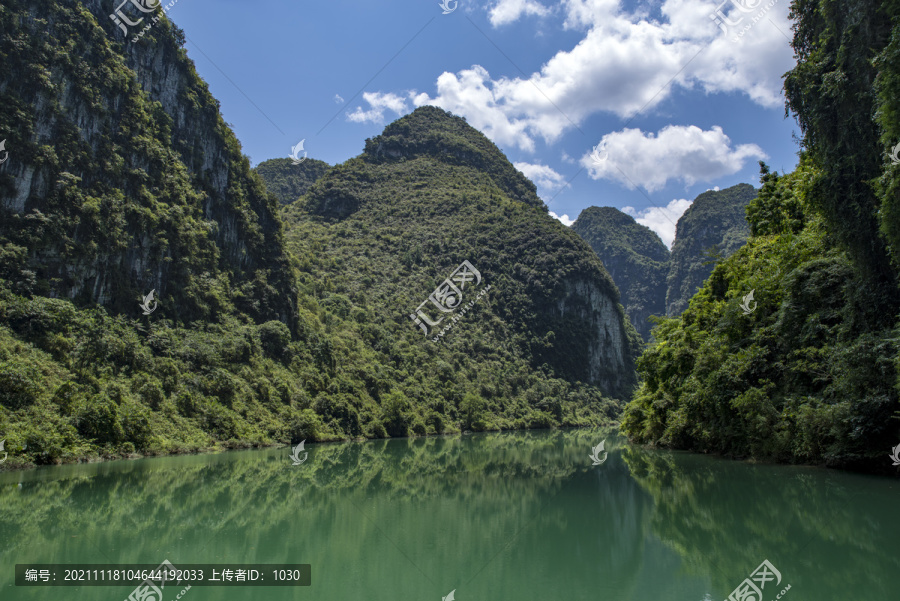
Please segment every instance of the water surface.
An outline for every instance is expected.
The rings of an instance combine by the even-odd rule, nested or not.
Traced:
[[[767,583],[762,599],[770,601],[789,583],[784,601],[896,599],[900,588],[900,493],[897,480],[802,467],[756,465],[691,454],[636,448],[609,432],[572,430],[491,434],[308,446],[307,462],[293,467],[288,449],[235,452],[56,467],[0,475],[0,600],[124,601],[134,587],[15,588],[12,567],[17,563],[220,563],[307,563],[312,565],[312,586],[294,588],[194,587],[183,596],[184,601],[315,599],[321,601],[439,600],[454,589],[456,601],[590,600],[633,601],[723,601],[765,559],[782,573],[781,584]],[[608,457],[602,465],[592,466],[589,449],[605,438]],[[179,591],[167,587],[165,601],[172,601]]]

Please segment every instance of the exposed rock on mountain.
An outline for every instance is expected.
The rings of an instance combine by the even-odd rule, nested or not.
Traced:
[[[612,207],[590,207],[582,212],[572,227],[595,251],[619,289],[625,310],[631,322],[645,340],[649,339],[652,325],[648,318],[653,315],[665,315],[666,279],[669,266],[669,250],[658,236],[649,228],[639,224],[630,216]]]
[[[0,60],[4,67],[0,72],[0,128],[11,152],[0,176],[0,239],[7,256],[20,256],[16,248],[28,251],[6,269],[21,286],[45,295],[104,305],[113,311],[139,316],[138,300],[155,288],[161,314],[184,321],[210,319],[235,307],[258,320],[279,319],[292,324],[296,316],[295,299],[275,203],[251,169],[240,145],[219,114],[218,105],[186,56],[181,32],[164,18],[157,22],[137,41],[125,41],[122,31],[110,17],[113,4],[99,0],[79,2],[22,2],[13,0],[0,9]],[[129,3],[122,8],[132,22],[144,16],[141,26],[128,28],[130,39],[152,21]]]

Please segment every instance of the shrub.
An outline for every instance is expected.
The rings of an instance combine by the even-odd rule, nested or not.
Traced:
[[[11,361],[2,361],[0,365],[0,403],[10,409],[15,410],[33,404],[37,399],[40,393],[41,387],[40,383],[43,379],[34,367]]]
[[[286,325],[279,321],[269,321],[259,326],[258,330],[262,349],[270,356],[274,358],[281,358],[285,355],[285,351],[291,340],[290,331]]]
[[[120,419],[125,440],[133,443],[136,449],[143,449],[148,446],[151,438],[152,432],[150,421],[150,411],[145,407],[133,402],[126,402],[119,409]]]
[[[322,421],[311,409],[305,409],[301,411],[294,411],[290,422],[289,431],[291,439],[291,444],[296,444],[303,440],[312,441],[318,440],[322,427]]]
[[[384,425],[389,435],[393,437],[408,436],[408,430],[412,417],[410,411],[410,403],[402,393],[396,392],[391,392],[383,395],[381,404],[384,417]]]
[[[124,439],[124,432],[119,421],[117,404],[106,394],[94,396],[85,400],[76,415],[77,429],[82,435],[93,440],[98,443],[116,443]]]

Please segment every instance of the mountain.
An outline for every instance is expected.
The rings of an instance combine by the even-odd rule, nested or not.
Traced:
[[[80,3],[9,2],[0,14],[6,35],[0,43],[0,105],[4,106],[0,122],[9,155],[0,179],[3,216],[0,226],[5,271],[21,290],[98,306],[133,317],[140,315],[139,300],[153,290],[159,301],[159,315],[185,322],[210,319],[238,310],[260,321],[276,319],[292,325],[296,318],[295,292],[283,245],[277,205],[242,154],[240,145],[221,117],[217,104],[185,55],[182,33],[162,19],[138,42],[127,42],[110,18],[108,1],[91,0]]]
[[[485,137],[458,118],[428,106],[388,126],[358,157],[329,169],[298,200],[282,207],[253,170],[184,49],[184,35],[161,14],[150,18],[131,3],[118,7],[133,26],[110,18],[110,5],[99,0],[39,3],[10,0],[0,10],[0,126],[9,158],[0,166],[0,436],[10,457],[0,469],[91,459],[319,441],[486,430],[610,424],[620,413],[635,382],[634,361],[640,339],[625,317],[614,284],[588,245],[548,215],[534,188]],[[414,320],[440,322],[427,336]]]
[[[745,243],[751,232],[745,215],[747,205],[757,195],[757,191],[751,184],[739,184],[723,190],[704,192],[697,197],[677,222],[675,239],[671,253],[669,273],[667,277],[666,316],[678,316],[687,308],[688,303],[712,272],[715,262],[730,256]]]
[[[262,162],[254,169],[265,181],[269,191],[276,195],[281,205],[285,205],[293,202],[306,193],[311,185],[317,181],[330,168],[329,164],[323,161],[308,158],[299,164],[294,164],[293,160],[285,158],[273,159]]]
[[[489,360],[500,373],[520,364],[569,381],[596,385],[607,394],[623,398],[633,384],[631,364],[636,334],[623,316],[615,285],[592,250],[575,234],[550,217],[532,185],[487,138],[461,119],[434,107],[423,107],[387,126],[381,135],[366,141],[364,154],[330,169],[299,202],[284,208],[289,246],[302,263],[298,278],[326,304],[341,304],[350,315],[360,311],[370,321],[383,324],[375,339],[385,338],[430,362],[439,360],[477,371]],[[469,261],[491,288],[488,297],[474,306],[476,317],[468,316],[437,344],[410,317],[462,261]],[[485,372],[483,389],[515,393],[516,386]],[[436,320],[434,303],[426,303],[423,310]],[[323,280],[332,285],[327,295],[321,291]]]
[[[646,341],[650,338],[650,331],[653,325],[648,319],[652,315],[665,316],[666,280],[669,268],[669,250],[658,236],[649,228],[639,224],[630,216],[612,207],[590,207],[581,212],[572,229],[587,242],[599,257],[620,291],[625,311],[633,325]]]

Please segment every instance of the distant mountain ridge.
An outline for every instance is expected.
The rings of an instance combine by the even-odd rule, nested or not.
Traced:
[[[625,311],[632,323],[645,340],[649,339],[653,325],[648,318],[653,315],[663,315],[665,311],[666,277],[669,269],[669,250],[655,232],[649,228],[636,222],[634,218],[612,207],[589,207],[583,211],[571,228],[587,242],[598,255],[619,289]]]
[[[680,315],[688,306],[689,302],[712,272],[716,261],[730,256],[745,244],[750,234],[750,227],[746,219],[746,207],[757,196],[758,190],[750,184],[743,183],[721,190],[710,190],[699,195],[678,221],[670,261],[670,269],[667,278],[666,315],[672,317]]]
[[[688,302],[712,272],[715,262],[732,255],[746,242],[750,232],[745,214],[747,205],[757,194],[757,189],[748,184],[739,184],[726,189],[701,193],[678,220],[675,239],[671,253],[655,232],[636,222],[634,218],[612,207],[589,207],[582,212],[572,227],[595,251],[619,288],[625,310],[632,323],[645,340],[649,340],[652,325],[649,316],[677,316],[688,306]]]
[[[277,196],[280,204],[285,205],[295,201],[307,192],[311,185],[318,181],[331,166],[324,161],[309,158],[296,165],[293,160],[288,158],[277,158],[261,162],[254,170],[265,180],[268,190]]]

